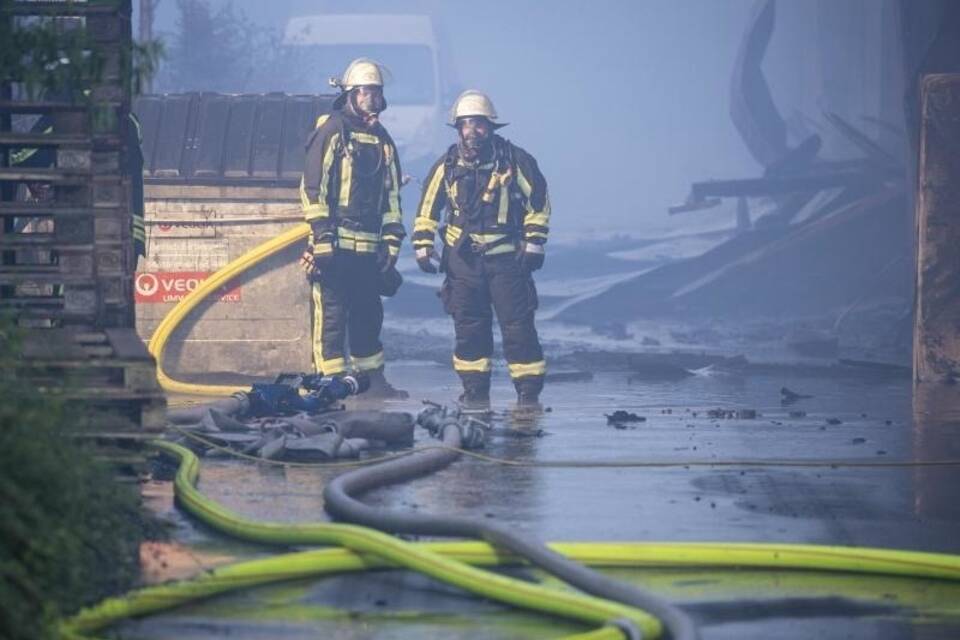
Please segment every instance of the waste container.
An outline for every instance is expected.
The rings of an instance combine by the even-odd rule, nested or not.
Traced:
[[[166,313],[204,278],[256,246],[302,222],[298,193],[306,138],[319,115],[328,111],[334,97],[275,94],[239,95],[192,93],[140,97],[135,104],[143,135],[145,197],[146,257],[141,259],[135,278],[136,326],[141,337],[147,341]],[[175,375],[225,372],[258,375],[311,369],[310,289],[296,261],[304,247],[297,244],[245,272],[193,311],[170,338],[164,359],[166,372]]]

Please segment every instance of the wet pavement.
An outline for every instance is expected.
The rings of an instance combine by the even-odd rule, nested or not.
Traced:
[[[503,429],[484,449],[486,455],[524,461],[638,462],[631,467],[507,467],[467,457],[433,476],[368,494],[367,502],[448,514],[490,518],[544,540],[715,541],[789,542],[883,547],[960,553],[960,466],[897,466],[904,461],[960,460],[960,416],[947,412],[958,396],[954,389],[913,403],[909,380],[784,369],[759,375],[700,375],[672,382],[630,381],[626,373],[597,373],[591,381],[549,384],[543,396],[543,413],[513,411],[513,392],[505,376],[494,377],[494,425]],[[583,628],[479,600],[419,576],[396,571],[275,585],[220,597],[117,627],[118,638],[424,638],[540,638],[573,633]],[[806,572],[633,569],[610,572],[685,604],[702,623],[703,638],[960,638],[960,583]],[[257,519],[296,522],[324,519],[322,491],[329,469],[265,467],[232,460],[205,459],[199,489],[239,513]],[[174,510],[168,483],[152,484],[150,502],[175,523],[174,541],[200,567],[277,552],[223,538]],[[386,404],[388,409],[417,411],[421,398],[451,403],[460,389],[448,367],[429,363],[403,362],[390,365],[390,380],[411,392],[411,400]],[[617,408],[633,412],[647,419],[618,430],[603,417]],[[801,467],[760,465],[766,460],[833,462],[821,466]],[[782,406],[782,386],[813,397]],[[711,466],[707,463],[742,461],[744,466]],[[644,462],[677,463],[666,467],[641,466]],[[430,441],[421,429],[418,442]]]

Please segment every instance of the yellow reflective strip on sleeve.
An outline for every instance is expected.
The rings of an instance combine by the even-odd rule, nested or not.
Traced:
[[[393,160],[393,154],[390,145],[384,145],[384,152],[385,160],[389,168],[390,174],[390,186],[388,192],[388,196],[389,210],[383,215],[383,224],[398,223],[402,223],[402,216],[399,193],[400,187],[400,183],[396,164]]]
[[[363,132],[351,131],[350,134],[351,139],[355,140],[361,143],[368,144],[379,144],[380,140],[376,135],[371,134]]]
[[[352,181],[352,159],[349,154],[345,154],[341,160],[340,171],[341,171],[340,178],[339,203],[340,207],[344,208],[349,205],[350,197],[350,192]]]
[[[439,222],[430,218],[422,217],[415,218],[414,228],[414,232],[424,232],[435,233],[439,225]]]
[[[437,195],[442,181],[445,169],[444,165],[440,164],[435,170],[429,182],[418,212],[417,216],[418,222],[420,218],[428,219],[432,219],[431,214],[432,214]]]
[[[518,167],[517,176],[518,184],[521,190],[525,197],[529,198],[532,193],[532,186],[524,174],[522,170]]]
[[[511,378],[519,378],[527,376],[538,376],[546,374],[546,364],[544,360],[528,363],[508,363],[508,367]]]
[[[509,191],[508,184],[502,182],[500,187],[499,194],[498,217],[498,224],[502,225],[506,225],[508,220],[509,198]]]
[[[389,255],[394,256],[398,255],[400,250],[400,247],[395,245],[387,245],[387,247]]]
[[[542,213],[528,213],[524,218],[524,225],[535,225],[545,227],[549,226],[549,221],[550,217],[549,212]]]
[[[321,114],[317,119],[315,125],[315,129],[319,128],[329,119],[330,115],[328,114]]]
[[[321,243],[313,245],[313,255],[323,255],[328,254],[333,252],[333,245],[329,242],[321,242]]]
[[[384,352],[382,351],[370,356],[362,357],[357,357],[351,356],[351,363],[354,368],[360,371],[366,371],[380,368],[385,365],[385,359]]]
[[[524,224],[535,224],[546,227],[549,226],[549,221],[551,210],[549,195],[545,195],[545,202],[542,211],[535,211],[530,203],[529,199],[532,193],[532,186],[522,171],[518,166],[517,176],[518,180],[518,184],[527,200],[526,208],[527,214],[524,219]]]
[[[304,177],[301,177],[300,192],[301,203],[304,215],[307,221],[319,218],[329,217],[329,208],[327,201],[329,179],[334,157],[334,152],[339,134],[334,134],[329,141],[322,160],[318,197],[316,203],[310,202],[306,189]]]
[[[531,231],[524,234],[526,238],[544,238],[544,239],[548,238],[548,234],[544,232],[536,231]]]
[[[487,373],[491,370],[491,362],[490,358],[482,358],[475,360],[463,360],[454,355],[453,358],[453,363],[454,369],[458,372]]]
[[[459,239],[462,234],[462,230],[458,227],[449,224],[446,228],[445,237],[445,241],[448,246],[453,246]]]
[[[428,239],[416,239],[412,241],[412,245],[414,248],[427,247],[434,247],[434,241],[433,237]]]
[[[341,357],[334,358],[327,360],[323,358],[323,318],[324,320],[322,288],[319,283],[312,283],[312,290],[314,305],[313,357],[315,369],[324,375],[336,375],[345,371],[345,359]]]
[[[532,186],[524,174],[522,170],[521,171],[518,166],[517,177],[517,181],[523,195],[528,199],[532,193]]]

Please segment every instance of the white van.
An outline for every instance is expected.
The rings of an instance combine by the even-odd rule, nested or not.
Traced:
[[[380,119],[398,145],[404,172],[423,180],[431,163],[444,151],[451,140],[450,134],[442,128],[454,89],[445,82],[433,21],[428,15],[380,14],[325,14],[290,18],[285,30],[284,45],[303,49],[297,59],[302,61],[304,68],[295,85],[289,88],[288,92],[313,94],[329,92],[328,78],[339,77],[351,60],[361,57],[370,58],[384,65],[392,78],[384,89],[389,106]]]

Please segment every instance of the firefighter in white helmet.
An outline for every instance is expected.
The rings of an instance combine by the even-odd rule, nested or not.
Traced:
[[[418,264],[423,271],[436,274],[434,236],[439,231],[443,245],[439,268],[447,275],[440,292],[446,312],[453,316],[456,338],[453,366],[461,378],[464,390],[462,401],[469,406],[488,405],[493,344],[492,323],[494,311],[501,327],[503,351],[521,405],[537,404],[543,385],[546,365],[534,322],[537,296],[532,273],[543,266],[550,214],[546,181],[532,155],[494,132],[503,126],[491,100],[479,91],[470,90],[462,93],[452,107],[449,124],[458,131],[459,140],[435,163],[428,176],[415,222],[413,241]]]
[[[304,215],[313,230],[302,263],[312,283],[314,308],[313,341],[315,369],[326,375],[338,375],[350,369],[368,374],[372,382],[368,395],[401,396],[384,378],[384,356],[380,335],[383,318],[381,295],[393,295],[402,280],[395,267],[404,233],[399,192],[401,171],[396,146],[378,118],[387,105],[383,92],[384,71],[377,62],[360,58],[349,65],[341,78],[330,81],[341,90],[330,114],[321,116],[308,140],[300,193]]]

